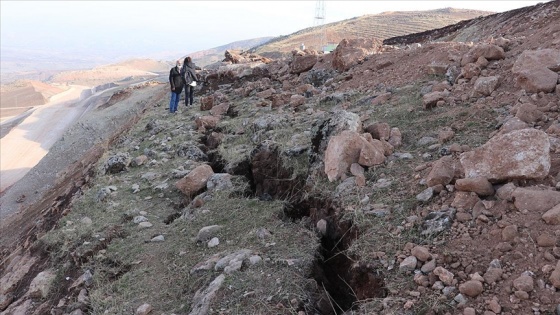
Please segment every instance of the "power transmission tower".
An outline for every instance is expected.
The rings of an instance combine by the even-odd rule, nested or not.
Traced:
[[[325,0],[318,0],[316,3],[315,13],[314,20],[314,26],[318,27],[318,32],[317,39],[319,47],[318,51],[323,51],[324,47],[325,47],[327,38],[326,33],[326,27],[324,26],[324,22],[326,18],[325,11]]]

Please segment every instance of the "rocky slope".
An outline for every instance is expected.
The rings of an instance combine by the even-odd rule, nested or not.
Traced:
[[[167,87],[160,85],[134,95],[136,99],[152,96],[140,120],[98,153],[78,162],[59,175],[58,184],[66,184],[29,209],[40,216],[21,234],[11,224],[11,243],[3,242],[0,308],[6,314],[126,314],[558,314],[560,279],[558,232],[560,205],[560,50],[560,3],[551,2],[483,20],[447,33],[454,40],[402,45],[382,45],[379,40],[342,40],[334,54],[325,55],[295,50],[290,61],[246,58],[204,73],[198,89],[196,108],[181,107],[179,114],[167,114]],[[457,41],[463,35],[476,40],[473,44]]]
[[[463,20],[468,20],[490,14],[490,12],[482,11],[446,8],[437,10],[419,11],[388,12],[372,15],[366,15],[324,25],[327,43],[338,44],[342,39],[359,38],[379,39],[381,40],[398,36],[420,32],[453,24]],[[322,28],[312,27],[285,36],[281,36],[250,50],[267,57],[277,58],[289,55],[292,50],[299,47],[303,42],[308,48],[319,50],[320,43],[319,39]]]

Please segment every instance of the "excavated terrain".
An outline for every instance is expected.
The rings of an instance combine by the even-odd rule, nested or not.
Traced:
[[[7,204],[22,204],[21,211],[2,226],[0,305],[3,314],[482,314],[559,314],[560,296],[560,76],[560,3],[555,1],[482,18],[445,29],[391,41],[343,40],[332,55],[297,50],[290,61],[236,56],[216,69],[202,73],[193,108],[181,104],[178,113],[168,114],[168,86],[160,84],[119,92],[94,112],[97,116],[81,123],[42,161],[42,165],[65,164],[36,203],[13,197]],[[82,142],[84,130],[91,130],[97,141]],[[68,141],[81,149],[74,151],[61,143]],[[112,127],[97,126],[104,116]]]

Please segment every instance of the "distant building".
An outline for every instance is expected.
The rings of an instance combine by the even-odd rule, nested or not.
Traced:
[[[335,50],[338,44],[332,43],[330,43],[328,44],[322,47],[324,48],[322,49],[324,53],[330,53]]]
[[[300,46],[300,48],[302,51],[305,50],[305,45],[303,42]]]

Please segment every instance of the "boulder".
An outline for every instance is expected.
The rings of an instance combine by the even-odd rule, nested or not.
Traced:
[[[518,106],[516,114],[516,118],[517,118],[523,122],[530,124],[537,122],[537,121],[542,119],[544,115],[542,111],[541,112],[535,104],[527,103],[523,103]]]
[[[364,166],[371,166],[383,163],[385,159],[383,147],[380,148],[369,142],[362,136],[355,131],[346,130],[338,135],[330,138],[325,154],[324,165],[325,163],[325,172],[331,182],[339,178],[345,174],[353,163],[358,163]]]
[[[550,142],[547,134],[542,131],[534,129],[524,129],[511,132],[503,135],[495,136],[482,146],[472,151],[461,153],[460,160],[464,169],[466,178],[483,177],[487,178],[490,182],[508,181],[518,179],[541,179],[548,175],[551,166],[550,149]]]
[[[467,63],[462,69],[460,76],[466,79],[470,79],[479,75],[481,71],[480,67],[477,64],[473,63]]]
[[[440,184],[445,186],[451,182],[455,176],[458,166],[453,157],[449,156],[444,156],[438,160],[434,163],[430,172],[426,178],[427,185],[430,187]]]
[[[217,125],[218,121],[219,123],[220,118],[215,116],[200,116],[202,117],[197,117],[195,120],[196,125],[199,131],[201,130],[214,129]]]
[[[230,107],[231,106],[227,103],[223,103],[212,107],[212,109],[210,109],[210,114],[214,116],[218,116],[218,117],[226,114],[228,111]]]
[[[448,91],[445,91],[441,92],[432,92],[428,93],[423,96],[423,103],[424,109],[430,109],[436,106],[436,104],[440,101],[442,101],[449,96],[449,92]]]
[[[203,164],[194,169],[188,174],[183,178],[176,182],[175,186],[183,193],[188,196],[193,196],[202,189],[206,187],[207,183],[210,178],[214,173],[212,169],[209,165]]]
[[[386,123],[374,123],[366,128],[365,131],[369,133],[370,133],[373,138],[373,139],[384,140],[389,140],[391,134],[391,130],[390,126]]]
[[[402,145],[402,134],[400,130],[398,128],[394,127],[395,128],[391,128],[390,137],[388,141],[388,143],[394,147],[395,149],[401,147]]]
[[[54,280],[57,274],[51,270],[47,270],[39,273],[34,278],[29,286],[29,294],[34,297],[39,298],[46,298],[50,291]]]
[[[128,153],[124,153],[120,152],[114,155],[110,156],[105,163],[103,167],[105,172],[105,174],[113,174],[125,171],[127,170],[127,168],[131,162],[131,159]]]
[[[318,59],[316,55],[311,54],[300,56],[295,55],[291,64],[291,73],[296,74],[298,74],[311,70],[315,64],[316,64]]]
[[[461,59],[461,66],[464,66],[469,63],[473,63],[477,61],[481,56],[488,60],[499,60],[505,58],[505,54],[504,50],[500,47],[496,45],[490,44],[479,44],[470,49]]]
[[[516,117],[515,117],[508,119],[501,127],[498,134],[501,135],[506,134],[513,131],[518,130],[529,128],[529,125],[523,121]]]
[[[225,274],[221,274],[215,278],[207,287],[203,289],[199,289],[195,294],[192,301],[193,306],[191,311],[188,315],[205,315],[209,314],[210,310],[210,306],[216,296],[217,292],[222,286],[224,282],[225,278]]]
[[[341,72],[345,71],[363,60],[368,55],[380,50],[382,43],[380,40],[376,40],[358,38],[354,39],[343,39],[336,48],[333,53],[332,65],[334,69]]]
[[[204,96],[206,97],[201,97],[200,102],[201,100],[200,110],[203,111],[209,110],[212,109],[214,102],[214,97],[212,96]]]
[[[539,50],[526,50],[519,56],[512,67],[512,71],[517,85],[530,93],[547,92],[547,93],[552,92],[555,90],[558,80],[558,73],[549,69],[549,67],[554,67],[560,64],[560,50],[556,49],[541,49]]]
[[[298,107],[304,104],[305,104],[306,99],[304,96],[300,95],[292,95],[290,98],[290,106],[296,108],[294,107]]]
[[[499,86],[499,82],[500,80],[499,76],[490,76],[488,77],[480,77],[475,81],[473,90],[475,94],[482,96],[487,96],[491,95],[494,90]]]
[[[560,191],[556,191],[544,189],[539,189],[523,188],[519,187],[521,188],[516,188],[512,194],[516,208],[520,210],[527,210],[531,212],[535,212],[542,213],[547,211],[551,209],[560,203]]]

